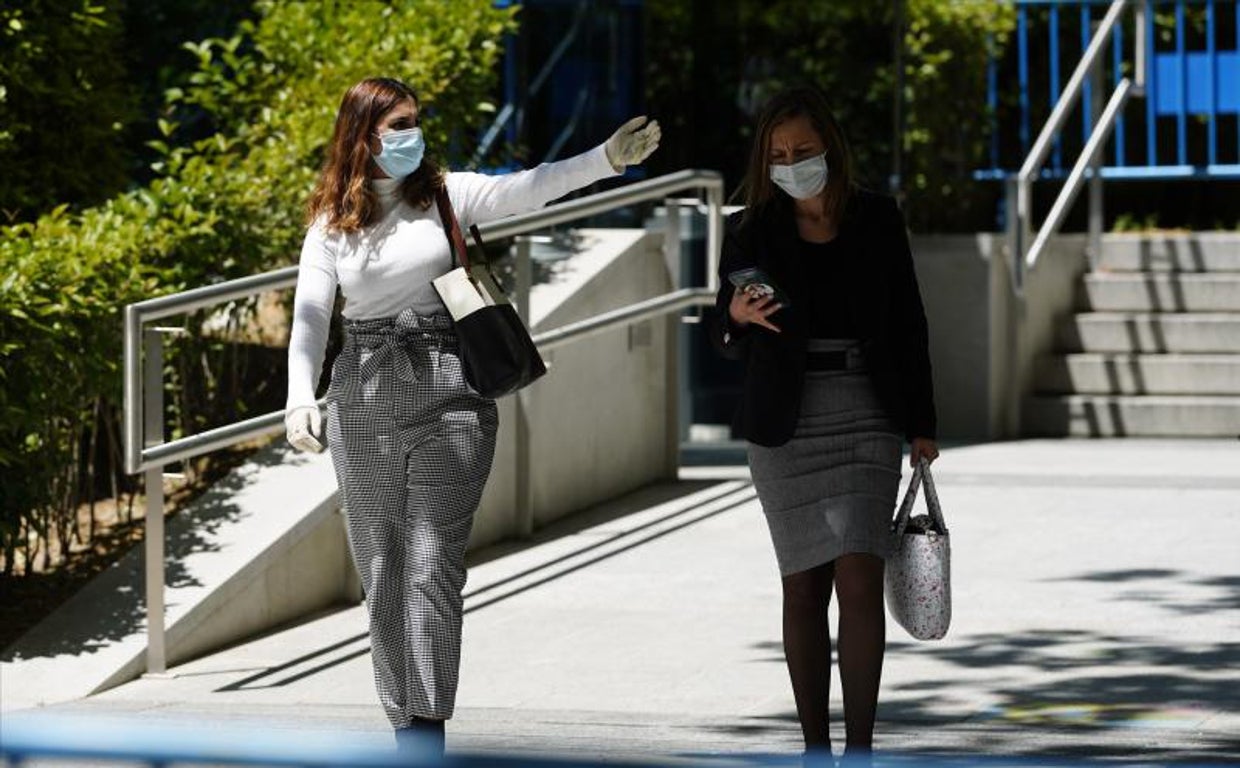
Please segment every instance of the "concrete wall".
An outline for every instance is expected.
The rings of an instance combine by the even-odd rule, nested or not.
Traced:
[[[914,236],[912,247],[930,334],[930,348],[940,437],[952,439],[981,439],[990,435],[990,415],[982,405],[988,402],[990,386],[986,373],[990,354],[988,303],[992,238],[988,235]]]
[[[1053,348],[1055,322],[1075,310],[1078,280],[1088,270],[1085,235],[1064,235],[1053,238],[1034,270],[1026,272],[1023,291],[1018,293],[1012,284],[1003,235],[981,232],[976,235],[913,236],[912,247],[930,331],[930,347],[942,439],[997,439],[1015,437],[1020,433],[1020,404],[1032,392],[1037,356]]]
[[[1019,325],[1019,353],[1015,370],[1015,390],[1008,394],[1018,400],[1009,407],[1016,408],[1018,429],[998,436],[1014,437],[1025,433],[1024,420],[1019,416],[1024,403],[1033,393],[1036,381],[1036,367],[1038,359],[1054,348],[1055,326],[1057,321],[1077,310],[1082,276],[1090,269],[1086,253],[1087,236],[1080,234],[1058,236],[1049,242],[1049,246],[1039,258],[1036,268],[1026,273]]]
[[[475,521],[471,547],[480,547],[521,533],[519,494],[527,492],[534,528],[675,473],[677,422],[674,409],[676,379],[666,362],[674,352],[676,319],[667,317],[593,336],[547,353],[548,374],[523,392],[500,400],[500,435],[493,470]],[[530,298],[534,333],[552,329],[673,290],[662,252],[662,237],[657,233],[634,230],[580,230],[582,253],[563,265],[550,285],[536,286]],[[528,486],[518,480],[518,397],[528,426],[530,445]]]

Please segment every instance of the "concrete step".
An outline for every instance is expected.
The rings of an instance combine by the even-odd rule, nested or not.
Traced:
[[[1184,274],[1137,273],[1095,273],[1084,276],[1085,295],[1081,299],[1083,308],[1098,311],[1176,312],[1212,311],[1240,312],[1240,273]]]
[[[1029,398],[1023,410],[1022,430],[1028,436],[1109,437],[1234,437],[1240,434],[1240,396],[1183,396],[1159,395],[1137,396],[1065,395]]]
[[[1065,319],[1057,327],[1056,347],[1062,351],[1115,352],[1240,353],[1240,313],[1132,313],[1098,312],[1078,314]]]
[[[1036,371],[1036,390],[1042,393],[1135,395],[1148,394],[1183,395],[1240,395],[1240,355],[1130,354],[1075,353],[1066,355],[1046,355],[1039,359]]]
[[[1099,268],[1104,271],[1117,272],[1155,271],[1160,272],[1240,272],[1240,233],[1224,232],[1203,233],[1131,234],[1113,234],[1104,236]]]

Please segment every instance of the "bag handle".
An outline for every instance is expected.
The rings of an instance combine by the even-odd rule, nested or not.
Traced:
[[[926,500],[932,522],[938,534],[945,536],[948,532],[933,480],[929,462],[926,458],[922,457],[914,471],[904,498],[892,524],[892,530],[898,538],[903,535],[908,523],[916,499],[919,486],[924,482],[926,491]]]
[[[436,192],[435,197],[442,224],[449,241],[452,260],[452,268],[455,269],[458,263],[458,253],[460,265],[464,267],[468,273],[472,270],[468,257],[468,250],[459,224],[445,186],[441,186]],[[475,225],[471,230],[477,230]]]

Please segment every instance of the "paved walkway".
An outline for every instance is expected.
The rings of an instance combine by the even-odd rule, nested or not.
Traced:
[[[891,623],[876,745],[887,752],[1121,758],[1151,763],[1240,761],[1240,443],[1233,441],[1047,441],[948,447],[935,467],[937,483],[954,542],[954,624],[947,640],[917,643]],[[800,740],[781,652],[779,580],[760,510],[744,467],[696,467],[683,469],[681,482],[655,487],[564,522],[529,543],[477,553],[467,589],[464,660],[457,716],[449,725],[449,748],[458,751],[556,755],[647,762],[740,762],[796,753]],[[56,710],[130,714],[169,723],[244,723],[297,731],[346,731],[383,744],[391,738],[375,702],[362,610],[353,606],[176,668],[169,679],[144,679]],[[835,678],[833,713],[839,721],[839,678]]]

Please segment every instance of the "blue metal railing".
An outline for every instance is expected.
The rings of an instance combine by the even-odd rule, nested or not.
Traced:
[[[1147,46],[1144,115],[1118,119],[1112,144],[1100,173],[1107,179],[1240,178],[1240,27],[1240,4],[1235,0],[1142,0],[1149,10],[1143,30],[1133,29],[1133,23],[1117,28],[1111,42],[1110,86],[1127,76],[1125,46],[1143,35]],[[1065,69],[1069,72],[1092,37],[1092,29],[1110,0],[1011,0],[1018,9],[1014,51],[1003,60],[992,59],[986,72],[991,131],[989,167],[976,172],[977,178],[1002,179],[1018,167],[1030,149],[1031,135],[1044,118],[1037,105],[1045,102],[1047,113],[1059,101]],[[1080,132],[1057,136],[1041,178],[1063,178],[1092,129],[1093,99],[1106,97],[1085,84],[1079,118]],[[1080,50],[1070,43],[1074,27],[1080,32]],[[1017,93],[1007,91],[1014,76]]]

